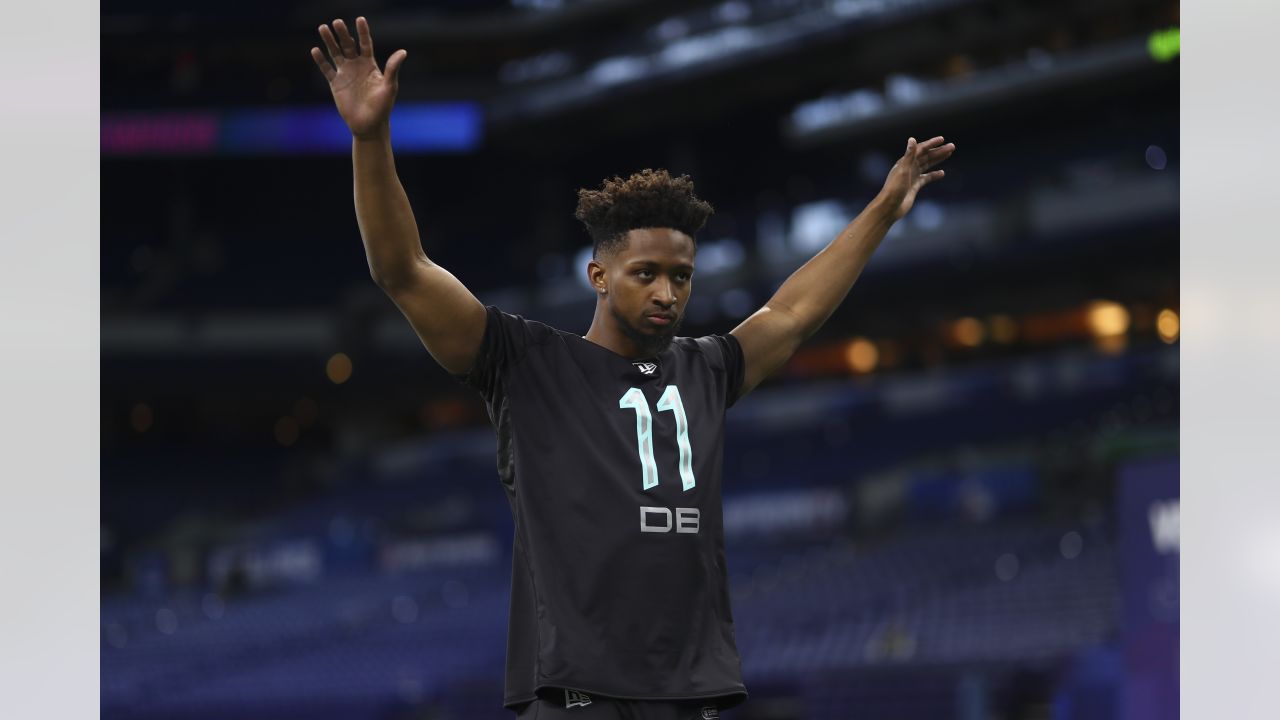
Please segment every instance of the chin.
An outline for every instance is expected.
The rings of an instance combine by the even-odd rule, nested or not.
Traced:
[[[648,354],[656,354],[666,349],[672,342],[683,321],[683,315],[678,316],[670,326],[660,327],[651,323],[643,316],[637,321],[632,321],[611,307],[610,309],[623,333]]]

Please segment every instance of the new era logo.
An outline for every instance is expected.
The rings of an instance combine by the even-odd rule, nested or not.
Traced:
[[[652,375],[657,368],[656,363],[647,363],[640,362],[636,363],[633,363],[640,371],[647,375]]]
[[[704,720],[711,720],[716,719],[719,717],[717,708],[713,706],[710,706],[702,708],[700,717]]]
[[[581,692],[565,689],[565,695],[566,709],[578,706],[586,706],[591,704],[593,700],[586,694]]]

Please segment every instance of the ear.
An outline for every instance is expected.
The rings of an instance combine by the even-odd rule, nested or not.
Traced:
[[[586,271],[589,283],[598,295],[602,295],[607,294],[607,269],[597,259],[593,259],[588,262]]]

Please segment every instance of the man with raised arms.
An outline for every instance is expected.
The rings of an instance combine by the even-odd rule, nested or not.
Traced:
[[[606,180],[598,190],[579,190],[577,213],[593,240],[593,255],[584,272],[596,294],[595,316],[583,336],[483,305],[460,281],[425,255],[408,198],[395,173],[389,119],[406,50],[397,50],[379,70],[367,21],[357,17],[355,37],[341,19],[318,28],[326,52],[312,47],[311,55],[328,82],[338,110],[352,132],[356,215],[373,278],[405,316],[433,358],[458,380],[481,393],[497,435],[497,471],[510,503],[515,529],[504,704],[522,718],[647,718],[653,720],[708,719],[746,699],[730,608],[721,509],[724,412],[778,368],[827,320],[845,297],[890,227],[910,210],[920,188],[944,175],[935,169],[956,147],[938,137],[919,143],[910,138],[878,195],[835,239],[791,275],[768,301],[729,333],[690,338],[678,335],[692,289],[697,234],[714,209],[695,195],[692,180],[652,170]]]

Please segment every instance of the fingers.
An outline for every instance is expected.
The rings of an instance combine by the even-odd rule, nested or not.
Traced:
[[[385,67],[385,75],[390,82],[394,83],[398,81],[398,73],[401,65],[407,56],[407,51],[402,49],[395,52],[388,60]]]
[[[954,153],[955,149],[954,143],[948,143],[927,152],[923,158],[923,169],[931,167],[947,159]]]
[[[359,50],[361,55],[371,58],[375,58],[371,35],[368,24],[365,18],[361,16],[356,19],[357,34],[359,39]]]
[[[343,20],[337,19],[333,22],[333,26],[344,57],[350,59],[354,59],[357,55],[355,42]]]
[[[326,58],[323,52],[317,47],[313,47],[310,54],[313,60],[323,74],[327,81],[332,82],[336,74],[334,67]]]
[[[941,170],[937,170],[924,174],[922,177],[922,181],[921,186],[927,185],[935,181],[942,179],[945,175],[945,171]]]
[[[939,146],[944,142],[944,138],[941,136],[937,136],[918,144],[916,148],[918,152],[925,152],[933,149]]]
[[[918,143],[914,137],[908,138],[907,149],[903,158],[904,166],[910,174],[913,169],[916,176],[923,179],[923,184],[935,181],[943,176],[942,171],[932,172],[925,172],[930,168],[948,159],[954,152],[956,148],[955,143],[944,143],[944,136],[937,136]]]
[[[326,48],[335,66],[339,66],[345,58],[340,50],[332,32],[327,25],[320,25],[319,31]]]

